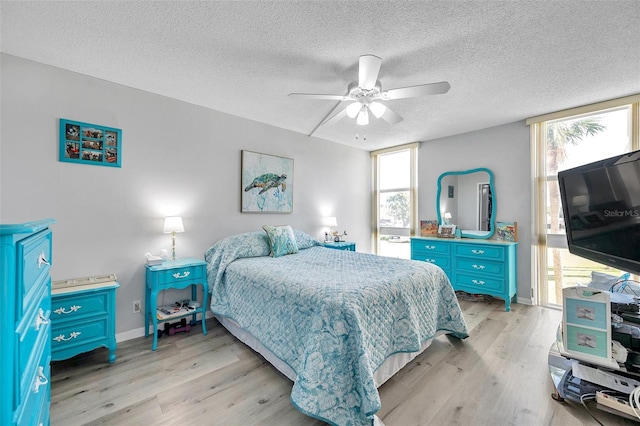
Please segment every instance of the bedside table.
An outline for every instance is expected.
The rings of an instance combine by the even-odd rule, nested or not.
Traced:
[[[187,316],[192,316],[192,324],[196,323],[196,314],[201,313],[203,334],[207,335],[205,318],[207,309],[208,287],[206,276],[206,264],[203,260],[191,258],[166,261],[159,265],[146,266],[145,307],[145,337],[149,337],[149,321],[151,320],[153,327],[153,341],[152,350],[156,351],[158,334],[158,322],[170,321]],[[203,300],[201,306],[187,313],[160,320],[157,315],[157,296],[160,291],[172,288],[181,289],[191,286],[191,300],[197,301],[197,285],[203,285]]]
[[[115,293],[120,284],[114,280],[109,279],[102,282],[95,282],[95,278],[88,278],[54,282],[51,291],[51,337],[52,361],[60,361],[100,347],[106,347],[109,352],[109,363],[114,363],[116,359],[115,319],[116,315]]]
[[[354,242],[324,242],[324,247],[340,250],[347,251],[356,251],[356,243]]]

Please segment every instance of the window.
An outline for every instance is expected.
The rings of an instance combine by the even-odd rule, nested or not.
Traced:
[[[417,193],[416,188],[417,176],[417,157],[418,143],[390,149],[372,152],[374,177],[374,218],[376,226],[374,232],[374,250],[378,255],[410,259],[410,237],[415,234],[416,225]]]
[[[634,150],[640,149],[638,138],[639,118],[638,108],[640,95],[552,114],[527,120],[531,127],[532,153],[532,167],[534,171],[533,228],[536,236],[533,240],[532,251],[534,258],[532,298],[545,306],[562,305],[562,288],[590,283],[592,270],[620,276],[621,272],[609,267],[571,254],[567,247],[557,175],[561,171]]]

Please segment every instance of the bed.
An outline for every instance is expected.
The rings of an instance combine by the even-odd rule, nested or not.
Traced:
[[[260,354],[294,382],[291,395],[292,405],[305,414],[334,425],[369,425],[380,422],[375,415],[382,405],[376,388],[427,347],[433,338],[445,332],[462,339],[468,336],[466,324],[451,285],[443,271],[432,264],[327,248],[304,232],[289,229],[289,244],[283,253],[270,233],[261,231],[233,235],[215,243],[205,254],[212,313],[229,331]]]

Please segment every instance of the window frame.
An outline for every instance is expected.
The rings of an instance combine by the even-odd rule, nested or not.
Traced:
[[[409,198],[410,224],[407,237],[415,236],[418,228],[418,154],[420,143],[416,142],[380,150],[371,151],[372,165],[372,185],[373,189],[372,206],[372,245],[374,254],[379,254],[379,245],[381,235],[386,235],[388,231],[400,235],[407,233],[406,228],[390,227],[379,227],[380,210],[379,205],[381,193],[398,192],[409,192]],[[398,153],[404,151],[409,151],[410,155],[410,187],[395,188],[380,190],[380,159],[382,155]]]
[[[547,185],[553,180],[557,181],[557,176],[548,176],[546,162],[546,124],[555,121],[602,113],[623,107],[630,107],[630,141],[631,151],[640,150],[640,94],[625,97],[555,112],[527,119],[526,124],[530,126],[531,179],[532,190],[531,215],[532,219],[531,258],[531,300],[534,305],[556,307],[560,305],[548,304],[548,289],[547,270],[548,266],[547,249],[551,246],[559,248],[567,248],[566,238],[561,241],[558,234],[547,235]]]

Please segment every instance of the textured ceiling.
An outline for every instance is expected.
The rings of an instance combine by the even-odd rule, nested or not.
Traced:
[[[452,85],[448,94],[388,101],[387,105],[405,118],[394,126],[378,119],[364,129],[347,118],[334,125],[320,126],[313,136],[369,150],[452,135],[522,120],[527,117],[640,92],[640,1],[434,1],[412,2],[309,1],[209,2],[105,2],[1,1],[0,51],[309,135],[334,108],[337,102],[288,98],[290,92],[345,94],[350,83],[358,80],[358,56],[369,53],[383,58],[379,77],[383,90],[446,80]]]

